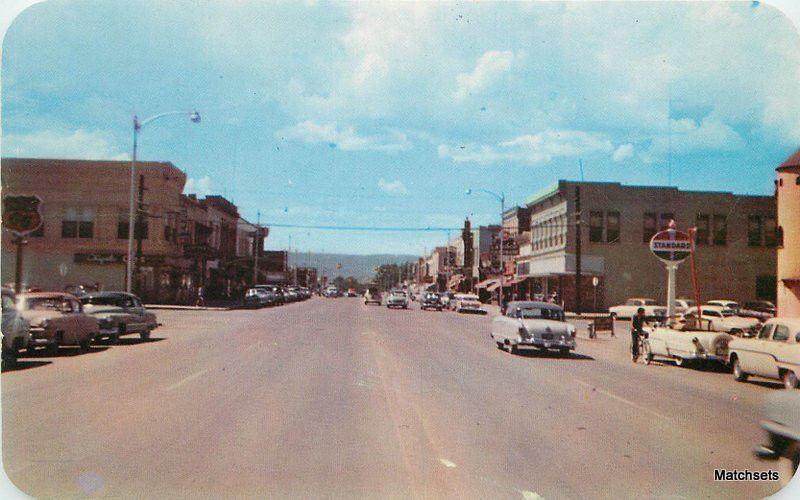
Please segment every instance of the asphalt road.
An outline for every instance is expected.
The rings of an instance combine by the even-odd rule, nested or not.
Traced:
[[[789,479],[789,465],[759,462],[750,451],[763,437],[758,425],[763,397],[779,389],[777,384],[738,384],[727,373],[679,368],[669,364],[633,365],[627,356],[625,339],[579,340],[577,353],[569,357],[509,354],[498,349],[488,337],[490,317],[364,306],[360,299],[313,299],[307,302],[254,311],[161,311],[158,316],[165,326],[154,332],[154,342],[127,338],[123,344],[76,356],[65,348],[60,356],[22,359],[22,369],[2,374],[3,463],[8,475],[19,488],[32,496],[219,497],[227,496],[296,497],[604,498],[617,497],[756,498],[776,492]],[[714,483],[714,468],[766,470],[772,466],[781,472],[781,483]]]

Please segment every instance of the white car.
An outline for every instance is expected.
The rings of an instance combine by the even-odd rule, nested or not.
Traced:
[[[480,301],[477,295],[469,294],[455,294],[455,295],[451,302],[452,309],[459,313],[470,312],[470,313],[487,314],[486,310],[484,310]]]
[[[732,366],[735,379],[744,382],[751,375],[773,379],[782,380],[786,388],[797,388],[800,371],[800,318],[774,318],[767,321],[761,328],[756,338],[736,338],[730,344],[730,362]]]
[[[667,308],[658,304],[655,300],[646,298],[629,298],[624,305],[613,306],[609,308],[609,312],[612,317],[628,319],[632,318],[637,312],[639,308],[644,308],[646,316],[651,318],[656,317],[662,317],[666,316]]]
[[[689,299],[676,299],[674,303],[674,310],[675,314],[683,314],[687,312],[692,309],[696,309],[696,301]]]
[[[16,298],[14,292],[10,289],[2,288],[2,366],[11,366],[15,364],[20,350],[27,348],[31,340],[30,325],[18,310],[16,304]]]
[[[656,357],[666,358],[674,361],[677,366],[683,366],[692,362],[698,361],[702,362],[711,361],[723,364],[727,363],[730,343],[733,337],[727,333],[721,332],[690,329],[678,329],[666,327],[656,327],[648,330],[648,336],[643,342],[643,350],[642,355],[646,364],[650,362]]]
[[[710,300],[706,302],[706,306],[707,305],[719,306],[723,308],[732,310],[738,313],[741,308],[740,304],[736,301],[724,299],[716,299],[714,300]]]
[[[408,309],[409,303],[408,297],[406,292],[402,290],[392,290],[389,295],[386,301],[387,308],[399,308]]]
[[[701,318],[705,328],[713,331],[724,332],[739,336],[754,336],[758,329],[760,324],[759,319],[738,316],[735,310],[726,308],[718,305],[703,305],[701,308]],[[686,312],[683,316],[683,322],[690,323],[695,323],[697,314],[696,308]]]
[[[566,355],[576,348],[576,330],[574,326],[566,322],[563,309],[559,306],[551,303],[528,301],[514,301],[508,303],[505,314],[493,318],[491,326],[491,336],[497,344],[498,348],[504,349],[513,354],[519,349],[528,348],[533,348],[545,351],[549,349],[557,349],[561,355]]]
[[[800,465],[800,393],[783,391],[772,394],[767,397],[761,426],[766,431],[768,440],[766,445],[757,446],[755,452],[758,457],[767,460],[777,460],[782,457],[787,458],[792,461],[792,470],[794,474]]]

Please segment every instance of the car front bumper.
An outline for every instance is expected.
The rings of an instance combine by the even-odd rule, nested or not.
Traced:
[[[576,347],[576,343],[575,340],[569,339],[564,340],[560,339],[544,339],[530,338],[528,339],[521,339],[516,342],[516,347],[521,348],[555,349],[567,348],[573,351]]]

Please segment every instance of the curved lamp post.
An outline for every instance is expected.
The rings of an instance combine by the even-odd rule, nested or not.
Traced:
[[[499,293],[499,305],[502,310],[503,306],[504,271],[505,272],[503,257],[504,249],[504,235],[503,222],[505,198],[505,194],[503,193],[498,194],[484,189],[470,189],[472,188],[466,190],[465,194],[470,195],[475,192],[483,193],[492,196],[500,202],[501,208],[500,231],[500,259],[501,267]]]
[[[126,274],[126,292],[132,293],[132,287],[134,264],[134,258],[133,254],[134,244],[134,227],[136,219],[135,215],[136,211],[135,203],[136,185],[136,170],[137,148],[138,136],[139,132],[144,125],[160,118],[173,115],[187,115],[193,123],[200,123],[201,117],[197,111],[172,111],[158,114],[140,121],[137,116],[133,116],[133,151],[130,172],[130,184],[128,242]]]

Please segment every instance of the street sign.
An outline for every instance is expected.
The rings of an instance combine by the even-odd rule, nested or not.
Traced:
[[[8,195],[3,198],[3,214],[2,219],[3,227],[19,236],[23,236],[38,229],[41,225],[43,221],[40,210],[41,200],[38,196],[34,195],[27,196],[23,195]]]
[[[672,229],[668,229],[657,233],[651,238],[650,244],[650,248],[656,257],[667,263],[679,263],[686,259],[692,252],[692,244],[691,237],[686,233]]]

